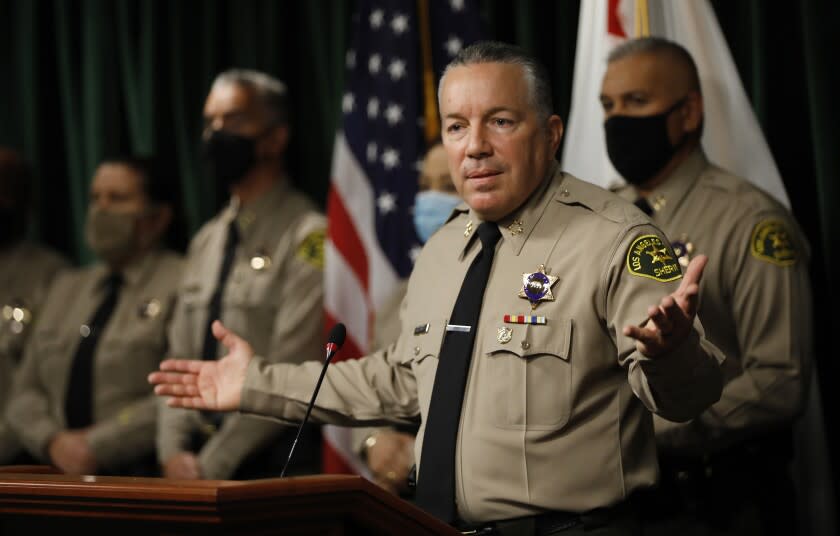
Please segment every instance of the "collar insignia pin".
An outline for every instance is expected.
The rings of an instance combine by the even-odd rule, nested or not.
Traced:
[[[507,228],[511,235],[511,236],[515,236],[523,232],[523,228],[524,222],[521,220],[514,220]]]

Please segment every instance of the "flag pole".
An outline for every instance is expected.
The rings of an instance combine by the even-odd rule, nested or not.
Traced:
[[[428,0],[418,0],[418,15],[423,71],[424,130],[426,145],[430,146],[438,139],[440,128],[437,107],[433,64],[432,55]]]
[[[636,0],[635,7],[634,28],[636,37],[646,37],[650,36],[649,19],[649,12],[647,0]]]

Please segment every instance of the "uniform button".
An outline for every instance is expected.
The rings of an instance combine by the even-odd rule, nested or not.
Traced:
[[[679,471],[677,474],[677,479],[680,481],[687,481],[689,477],[688,473],[685,471]]]
[[[524,350],[526,350],[530,348],[530,343],[527,341],[523,340],[521,343],[521,348]]]
[[[419,346],[415,346],[417,347],[414,347],[414,355],[419,355],[421,348]]]
[[[81,325],[79,330],[80,334],[83,338],[85,338],[89,336],[91,332],[91,330],[89,326],[85,324],[84,324],[82,325]]]

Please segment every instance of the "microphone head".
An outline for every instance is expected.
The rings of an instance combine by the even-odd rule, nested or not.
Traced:
[[[330,330],[328,337],[328,346],[331,345],[335,348],[335,352],[342,347],[345,341],[346,335],[346,329],[344,323],[338,323]]]

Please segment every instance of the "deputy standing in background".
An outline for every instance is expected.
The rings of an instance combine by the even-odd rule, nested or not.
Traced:
[[[694,318],[704,258],[696,258],[683,276],[662,234],[639,210],[612,194],[562,172],[553,158],[562,138],[562,120],[552,113],[551,90],[544,68],[518,48],[502,43],[480,42],[463,49],[448,66],[438,86],[443,138],[454,183],[465,202],[423,248],[409,280],[399,339],[394,345],[363,358],[340,361],[328,369],[311,416],[319,421],[350,425],[421,421],[415,451],[418,461],[416,505],[471,534],[563,534],[638,535],[633,494],[654,485],[658,477],[651,411],[676,420],[691,420],[718,399],[721,387],[718,350],[704,339]],[[270,363],[218,322],[212,327],[230,354],[217,362],[167,360],[150,378],[172,406],[255,412],[291,422],[302,419],[322,366],[318,361],[298,365]]]
[[[699,314],[708,338],[728,357],[723,365],[725,386],[720,401],[699,417],[685,424],[654,418],[663,473],[662,490],[651,509],[652,519],[647,529],[650,534],[795,534],[795,504],[789,470],[792,453],[791,423],[803,405],[811,347],[811,304],[808,271],[808,245],[788,211],[760,189],[709,162],[700,145],[703,122],[703,101],[697,69],[689,53],[679,45],[659,38],[645,38],[626,42],[611,53],[601,92],[608,152],[612,163],[629,184],[618,193],[643,208],[671,239],[675,252],[685,266],[693,254],[704,253],[709,259],[702,286]]]
[[[388,491],[405,496],[409,495],[408,477],[414,461],[414,449],[416,425],[397,428],[361,428],[353,430],[353,439],[357,450],[371,471],[375,482]],[[458,195],[449,172],[445,148],[438,142],[429,149],[424,158],[413,209],[413,219],[418,238],[425,244],[438,229],[445,224],[455,209],[462,201]],[[400,327],[400,307],[407,289],[407,279],[392,294],[381,310],[377,312],[372,349],[383,349],[398,339]]]
[[[158,175],[147,160],[127,158],[106,161],[97,168],[91,187],[85,234],[87,243],[101,261],[89,267],[61,273],[51,286],[15,381],[5,416],[31,456],[71,474],[153,474],[156,469],[154,450],[156,400],[145,384],[146,371],[155,369],[166,349],[166,328],[171,315],[183,263],[179,256],[159,248],[159,240],[172,220],[173,208],[169,199],[170,181]]]
[[[170,355],[215,360],[220,350],[210,331],[210,323],[219,318],[247,335],[259,352],[277,362],[300,362],[320,353],[323,327],[323,246],[326,222],[307,199],[291,186],[284,168],[289,131],[286,88],[281,82],[263,73],[236,69],[218,75],[205,102],[203,142],[212,178],[227,187],[231,196],[229,204],[192,239],[188,253],[186,274],[179,291],[179,301],[170,334]],[[278,475],[296,431],[268,421],[240,415],[219,416],[162,407],[158,431],[158,455],[167,478],[256,478]],[[317,473],[320,461],[320,440],[317,428],[311,427],[303,434],[291,473]]]
[[[26,461],[25,452],[17,439],[5,422],[3,413],[12,383],[12,377],[22,357],[25,342],[31,331],[51,281],[57,272],[66,266],[66,262],[58,254],[24,239],[30,214],[33,176],[30,167],[15,151],[0,147],[0,465]]]

